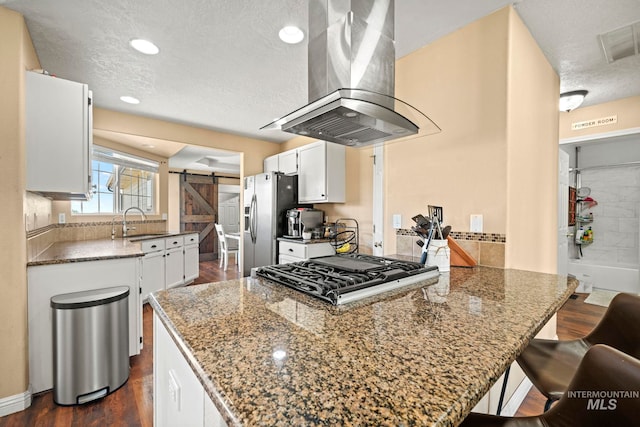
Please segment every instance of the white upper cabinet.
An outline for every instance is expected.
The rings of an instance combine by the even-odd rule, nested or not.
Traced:
[[[288,175],[293,175],[298,173],[297,149],[293,149],[265,158],[263,165],[264,172],[281,172]]]
[[[345,146],[323,141],[318,141],[298,148],[298,202],[303,203],[345,203]]]
[[[26,151],[27,173],[26,189],[56,199],[87,200],[90,196],[91,184],[92,116],[91,94],[87,85],[33,72],[26,72]]]
[[[263,164],[263,172],[267,173],[270,172],[277,172],[279,171],[279,167],[278,154],[271,156],[264,159]]]
[[[279,154],[278,157],[279,166],[279,170],[285,174],[289,175],[298,173],[298,168],[297,149],[293,149]]]

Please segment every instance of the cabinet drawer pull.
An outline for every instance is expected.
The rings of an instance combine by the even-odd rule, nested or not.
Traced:
[[[293,249],[291,248],[288,249],[289,252],[293,252]]]
[[[154,244],[155,245],[151,245],[151,248],[155,248],[158,246]]]

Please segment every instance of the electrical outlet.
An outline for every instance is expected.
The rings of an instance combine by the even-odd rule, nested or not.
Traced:
[[[394,214],[393,217],[393,228],[395,229],[399,229],[401,228],[402,218],[400,214]]]
[[[58,218],[58,223],[61,224],[65,224],[66,222],[66,218],[65,213],[59,213]]]
[[[470,232],[482,233],[483,231],[483,215],[479,214],[472,214],[470,217]]]

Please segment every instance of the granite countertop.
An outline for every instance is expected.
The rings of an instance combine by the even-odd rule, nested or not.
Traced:
[[[144,256],[140,245],[142,244],[119,238],[121,239],[103,239],[80,241],[57,242],[48,247],[46,250],[27,263],[27,266],[33,266],[77,262],[134,257]]]
[[[263,279],[251,278],[173,289],[152,294],[150,302],[228,425],[458,425],[526,345],[570,296],[577,285],[577,280],[549,274],[481,267],[453,268],[449,274],[368,299],[337,307]]]
[[[82,241],[73,241],[55,242],[45,250],[27,263],[27,266],[32,266],[102,260],[135,257],[140,257],[144,255],[140,242],[146,240],[157,239],[174,236],[191,234],[195,232],[178,232],[174,233],[168,232],[169,233],[156,234],[134,235],[123,238],[86,240]]]

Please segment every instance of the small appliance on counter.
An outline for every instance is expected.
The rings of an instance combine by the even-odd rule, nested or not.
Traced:
[[[324,216],[324,211],[318,209],[298,207],[299,208],[289,209],[286,214],[288,227],[287,233],[283,237],[288,238],[303,239],[303,232],[309,233],[323,226]]]

